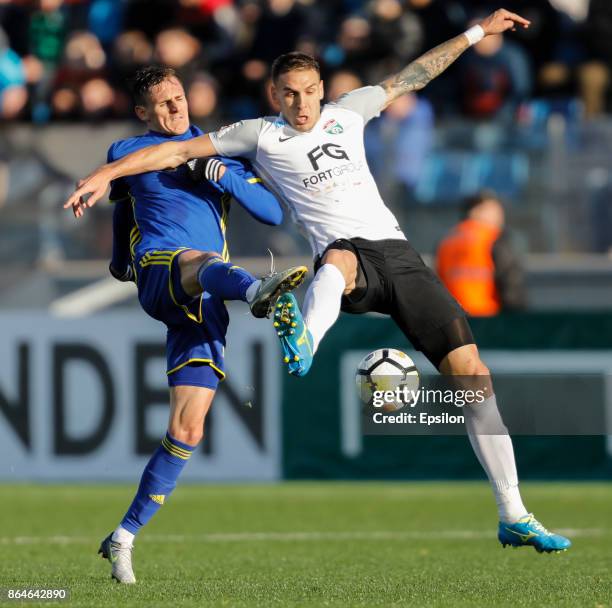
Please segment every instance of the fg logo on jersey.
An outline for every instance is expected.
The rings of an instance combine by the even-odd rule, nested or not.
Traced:
[[[307,155],[314,170],[318,172],[319,168],[318,160],[322,158],[326,155],[331,158],[339,160],[341,159],[350,160],[348,155],[341,146],[332,143],[328,143],[316,147],[309,151]]]

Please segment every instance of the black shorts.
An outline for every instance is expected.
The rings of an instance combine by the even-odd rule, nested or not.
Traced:
[[[374,241],[358,238],[336,240],[328,246],[322,256],[315,260],[315,273],[320,267],[322,258],[328,250],[333,249],[353,251],[358,259],[358,269],[355,288],[349,295],[342,298],[342,311],[354,314],[377,312],[390,315],[416,349],[423,352],[437,368],[447,354],[456,348],[474,342],[464,311],[430,268],[426,266],[418,252],[405,240],[394,239]]]

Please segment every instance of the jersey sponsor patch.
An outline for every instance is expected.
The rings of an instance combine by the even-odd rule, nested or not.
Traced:
[[[335,134],[342,134],[344,131],[344,129],[340,123],[335,119],[330,119],[323,125],[323,129],[326,133],[334,135]]]
[[[222,127],[215,133],[215,138],[219,139],[223,137],[234,129],[242,125],[244,121],[240,121],[227,125],[226,125]]]

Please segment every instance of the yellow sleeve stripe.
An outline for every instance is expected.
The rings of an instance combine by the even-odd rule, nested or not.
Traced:
[[[251,184],[258,183],[263,183],[263,181],[262,179],[257,177],[255,177],[247,179],[247,183]]]

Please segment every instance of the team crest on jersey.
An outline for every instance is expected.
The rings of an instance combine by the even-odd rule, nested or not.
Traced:
[[[344,130],[342,126],[338,121],[334,119],[330,119],[323,125],[323,129],[326,133],[331,134],[341,134]]]
[[[216,137],[219,138],[223,137],[225,135],[229,132],[241,125],[243,124],[243,121],[239,121],[229,125],[222,126],[216,133]]]

